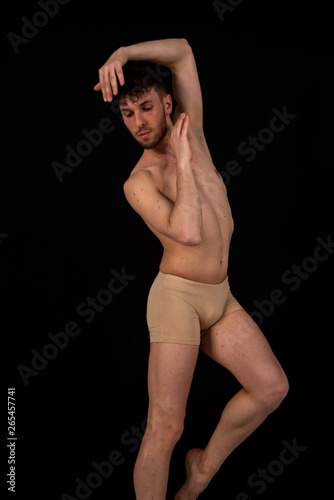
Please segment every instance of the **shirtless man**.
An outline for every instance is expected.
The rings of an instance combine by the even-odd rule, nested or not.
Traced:
[[[134,469],[134,484],[137,500],[164,500],[166,496],[170,460],[173,449],[182,434],[188,396],[198,355],[199,348],[231,372],[243,387],[229,402],[224,409],[219,422],[206,448],[190,450],[186,457],[187,480],[174,500],[195,500],[207,486],[231,452],[261,424],[269,414],[277,408],[288,392],[287,378],[260,329],[230,293],[227,275],[229,247],[233,229],[233,221],[224,183],[213,164],[203,131],[203,115],[201,90],[193,52],[185,39],[166,39],[135,44],[117,49],[99,71],[100,82],[93,89],[102,91],[105,102],[111,102],[115,96],[120,95],[119,105],[125,125],[145,151],[124,185],[125,196],[130,204],[161,242],[164,250],[159,272],[151,288],[148,300],[147,317],[150,334],[150,348],[148,372],[149,405],[147,426]],[[147,72],[143,78],[142,70],[133,70],[135,76],[132,90],[127,87],[126,69],[130,61],[141,61],[167,66],[171,71],[174,96],[177,104],[172,120],[172,97]]]

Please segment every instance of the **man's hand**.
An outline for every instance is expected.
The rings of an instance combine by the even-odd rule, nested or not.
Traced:
[[[111,102],[114,96],[118,94],[118,81],[121,86],[123,86],[125,82],[122,67],[127,63],[128,59],[127,53],[125,48],[121,47],[113,53],[103,66],[99,69],[99,83],[95,85],[94,90],[98,91],[102,90],[103,98],[105,102]]]
[[[192,153],[187,134],[188,132],[189,120],[189,116],[184,113],[182,113],[176,122],[173,129],[171,133],[171,141],[170,143],[178,163],[179,164],[184,164],[191,161],[192,157]]]

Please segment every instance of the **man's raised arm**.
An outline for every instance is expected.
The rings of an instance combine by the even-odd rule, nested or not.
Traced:
[[[118,85],[124,85],[124,77],[122,67],[129,61],[145,61],[163,65],[169,68],[172,74],[173,89],[174,97],[177,103],[177,107],[174,116],[174,122],[183,111],[190,117],[193,128],[201,130],[203,125],[203,111],[201,90],[195,61],[191,47],[185,39],[167,39],[161,40],[149,41],[118,48],[100,69],[99,74],[100,82],[93,88],[97,91],[102,90],[103,97],[106,102],[111,102],[118,93]]]

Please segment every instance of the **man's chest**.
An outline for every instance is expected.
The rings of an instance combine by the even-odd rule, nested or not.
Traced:
[[[219,205],[227,198],[225,185],[220,175],[210,159],[204,154],[194,152],[191,164],[192,173],[193,173],[200,198],[203,204],[213,204],[217,207]],[[158,182],[159,188],[162,194],[174,203],[176,202],[179,188],[181,188],[181,183],[179,180],[178,168],[176,164],[167,164],[159,171]]]

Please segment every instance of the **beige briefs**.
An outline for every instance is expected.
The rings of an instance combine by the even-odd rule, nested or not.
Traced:
[[[210,284],[193,281],[174,275],[164,273],[160,271],[152,284],[148,297],[147,308],[147,320],[151,342],[162,342],[195,345],[200,345],[201,337],[205,332],[209,328],[221,318],[242,307],[232,295],[227,277],[221,284]]]

